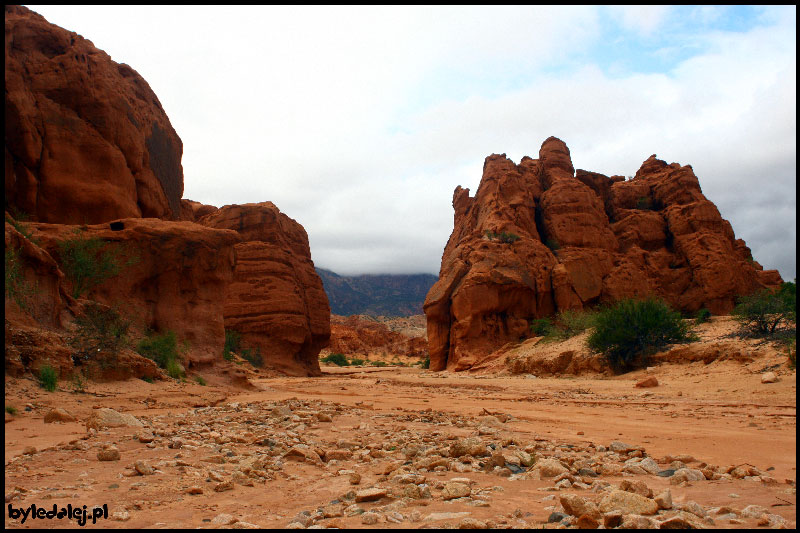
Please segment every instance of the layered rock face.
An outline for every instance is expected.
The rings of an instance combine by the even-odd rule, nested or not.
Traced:
[[[329,309],[321,281],[315,273],[304,228],[267,203],[221,208],[180,198],[183,193],[182,144],[154,92],[130,66],[118,64],[83,37],[48,23],[43,17],[23,7],[6,6],[6,92],[5,179],[6,209],[6,247],[15,249],[28,286],[39,286],[27,310],[5,299],[17,326],[65,328],[81,308],[64,290],[64,273],[59,269],[58,242],[79,234],[103,241],[106,246],[120,246],[137,259],[123,273],[86,294],[86,298],[119,307],[127,319],[158,332],[173,331],[190,346],[187,363],[198,364],[222,359],[225,326],[238,330],[249,344],[260,346],[267,363],[294,373],[320,374],[316,356],[329,337]],[[14,228],[22,219],[36,236],[36,245]]]
[[[321,374],[317,357],[321,348],[327,346],[330,335],[330,307],[320,279],[311,260],[307,234],[301,225],[284,214],[271,201],[263,203],[225,206],[199,219],[199,223],[210,228],[231,229],[237,231],[244,242],[235,245],[233,278],[226,291],[224,312],[225,328],[240,332],[243,344],[252,348],[259,347],[266,363],[288,373],[316,375]]]
[[[180,218],[183,188],[182,145],[158,99],[144,79],[128,65],[115,63],[107,54],[79,35],[51,24],[38,14],[19,6],[5,6],[5,190],[7,206],[37,221],[67,224],[93,224],[129,217]]]
[[[476,360],[527,334],[529,321],[568,309],[580,309],[628,297],[658,296],[685,313],[705,307],[717,315],[732,310],[737,296],[782,282],[776,270],[763,271],[741,239],[736,239],[730,224],[722,218],[715,205],[706,199],[690,166],[666,163],[651,155],[631,181],[573,168],[568,147],[560,140],[551,136],[543,143],[537,160],[525,156],[518,166],[501,154],[486,157],[482,180],[474,197],[459,186],[453,194],[454,229],[444,251],[439,281],[431,288],[425,301],[431,369],[469,369]]]
[[[50,257],[61,263],[59,242],[74,238],[99,239],[107,246],[117,250],[122,268],[119,274],[86,293],[87,298],[116,308],[139,329],[149,329],[160,332],[173,331],[189,344],[188,365],[210,363],[220,358],[224,343],[223,312],[227,287],[232,278],[235,244],[242,240],[235,231],[214,229],[187,222],[170,222],[153,219],[124,219],[107,224],[77,227],[59,224],[29,223],[33,236]]]

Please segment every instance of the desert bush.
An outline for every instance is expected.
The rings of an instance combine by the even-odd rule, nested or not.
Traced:
[[[502,243],[509,244],[513,244],[516,240],[520,239],[520,236],[509,232],[505,232],[497,233],[490,230],[486,230],[485,234],[489,240],[498,239]]]
[[[560,245],[556,239],[552,238],[548,238],[545,242],[545,244],[550,250],[554,252],[560,249]]]
[[[16,407],[10,405],[6,405],[5,407],[5,411],[9,414],[13,415],[17,413],[17,408],[14,408]]]
[[[430,356],[427,356],[422,363],[422,368],[425,369],[429,369],[430,367]]]
[[[22,259],[16,249],[10,248],[5,249],[5,283],[4,287],[5,291],[5,298],[13,299],[23,310],[28,310],[30,298],[35,291],[25,279],[22,268]]]
[[[73,361],[76,365],[80,365],[91,360],[96,360],[98,355],[109,356],[114,356],[119,350],[128,345],[129,341],[127,334],[131,325],[115,308],[109,308],[95,302],[91,302],[84,307],[83,311],[75,320],[76,329],[70,338],[68,343],[77,350],[73,357]]]
[[[339,353],[332,353],[327,356],[321,359],[322,362],[334,364],[338,366],[349,366],[349,363],[347,359],[343,354]]]
[[[644,196],[637,199],[637,209],[642,210],[652,210],[652,201],[648,196]]]
[[[384,367],[388,366],[388,363],[379,360],[377,361],[372,362],[372,365],[378,367]]]
[[[547,318],[533,319],[530,324],[530,330],[533,335],[538,336],[546,336],[554,327],[551,319]]]
[[[57,381],[57,372],[52,366],[48,365],[43,365],[39,370],[38,378],[41,387],[50,392],[56,391]]]
[[[203,377],[199,376],[195,376],[195,380],[198,384],[202,386],[206,386],[207,384],[206,380]]]
[[[695,316],[695,323],[698,324],[704,323],[709,321],[711,316],[711,312],[707,308],[703,308],[698,310]]]
[[[85,388],[86,382],[84,376],[80,372],[76,372],[72,374],[71,380],[73,392],[78,393],[85,393]]]
[[[765,289],[741,298],[731,314],[740,324],[744,331],[755,336],[773,336],[781,323],[796,322],[796,284],[792,282],[786,282],[778,289]]]
[[[594,318],[595,328],[587,341],[589,348],[606,356],[610,365],[617,371],[627,371],[632,369],[638,364],[645,364],[647,355],[655,350],[671,343],[689,341],[689,326],[683,322],[679,313],[673,310],[664,302],[656,299],[640,300],[629,299],[620,301],[613,305],[597,312]]]
[[[141,380],[146,382],[150,384],[154,383],[153,379],[148,376],[147,376],[140,377]]]
[[[96,237],[86,237],[76,233],[74,237],[58,242],[59,255],[61,260],[61,265],[67,278],[72,286],[72,296],[78,298],[105,281],[119,274],[122,269],[137,262],[138,258],[129,255],[127,259],[122,258],[126,254],[122,247],[107,243]]]
[[[355,366],[362,366],[366,360],[358,358],[354,358],[350,360],[350,365]]]
[[[556,318],[556,323],[558,328],[561,332],[563,337],[570,338],[583,332],[590,328],[594,327],[595,323],[595,313],[591,311],[577,310],[564,310],[559,312]]]
[[[174,331],[168,331],[160,335],[152,334],[140,341],[137,345],[137,352],[144,356],[149,358],[156,362],[158,366],[166,370],[167,374],[171,377],[177,379],[183,376],[183,371],[179,362],[180,356],[177,337]]]
[[[259,368],[263,367],[263,360],[261,352],[258,346],[254,349],[245,348],[241,350],[241,356],[246,360],[254,367]]]
[[[225,341],[223,351],[223,358],[228,361],[233,361],[233,352],[239,353],[241,342],[241,334],[234,330],[225,329]]]
[[[549,318],[536,319],[532,321],[530,328],[533,335],[545,337],[546,342],[565,340],[579,334],[588,329],[594,326],[594,312],[586,311],[563,310],[557,314],[554,321]]]

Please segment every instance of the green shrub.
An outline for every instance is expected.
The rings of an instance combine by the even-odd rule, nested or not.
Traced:
[[[10,405],[6,405],[5,407],[5,411],[9,414],[13,415],[17,413],[17,409],[14,407]]]
[[[745,331],[755,336],[773,336],[781,323],[796,322],[796,284],[792,282],[786,282],[778,289],[765,289],[739,299],[739,303],[730,314],[741,324]]]
[[[485,234],[489,240],[498,239],[502,243],[508,244],[512,244],[520,238],[520,236],[512,233],[506,232],[497,233],[490,230],[486,230]]]
[[[594,312],[581,310],[563,310],[558,313],[556,321],[559,330],[564,338],[569,338],[579,334],[595,326],[595,321],[596,315]]]
[[[560,245],[556,239],[552,238],[548,238],[545,242],[545,244],[550,250],[554,252],[560,249]]]
[[[358,358],[354,358],[350,360],[350,365],[355,366],[362,366],[366,360]]]
[[[241,339],[242,337],[240,333],[234,330],[225,329],[225,341],[223,351],[223,358],[228,361],[233,361],[233,352],[237,353],[240,351]]]
[[[57,375],[56,371],[51,365],[45,365],[40,368],[38,377],[40,385],[47,391],[52,392],[56,390],[57,382]]]
[[[27,311],[30,309],[30,300],[36,291],[25,279],[22,268],[23,261],[16,249],[10,248],[5,249],[5,297],[11,299],[16,302],[19,307]]]
[[[71,379],[73,391],[77,393],[85,393],[85,380],[83,376],[80,372],[74,372]]]
[[[384,367],[388,366],[388,363],[379,360],[377,361],[372,362],[372,365],[378,367]]]
[[[183,373],[179,360],[180,356],[177,339],[176,335],[174,331],[168,331],[160,335],[151,335],[139,342],[137,346],[137,352],[144,356],[149,358],[156,362],[158,366],[166,370],[168,375],[176,379],[182,377]]]
[[[105,281],[119,274],[122,269],[135,263],[138,259],[133,257],[123,260],[124,251],[120,246],[107,243],[96,237],[86,237],[79,234],[72,238],[63,240],[58,243],[59,254],[64,272],[71,284],[73,297],[78,298]]]
[[[534,319],[531,323],[530,329],[533,335],[545,337],[545,341],[550,342],[564,340],[579,334],[594,326],[594,321],[595,313],[588,311],[563,310],[556,315],[555,322],[549,318]]]
[[[334,364],[338,366],[349,366],[349,363],[347,359],[343,354],[339,353],[332,353],[327,356],[321,359],[322,362]]]
[[[203,377],[199,376],[195,376],[195,380],[198,384],[202,386],[206,386],[207,384],[206,380]]]
[[[530,324],[530,330],[533,335],[538,336],[545,336],[549,334],[554,328],[553,324],[551,319],[547,318],[533,319]]]
[[[151,384],[154,383],[153,379],[148,376],[144,376],[139,378],[141,379],[141,380]]]
[[[674,311],[663,301],[653,299],[643,300],[621,300],[614,305],[597,312],[595,319],[595,329],[586,342],[593,351],[605,354],[611,366],[617,371],[627,371],[632,369],[638,364],[644,364],[648,354],[668,344],[689,340],[689,327],[683,322],[679,313]]]
[[[246,360],[254,367],[259,368],[263,367],[263,359],[261,354],[260,347],[256,346],[255,350],[249,349],[241,349],[241,356]]]
[[[101,353],[104,357],[116,355],[120,349],[128,345],[129,341],[127,336],[130,326],[130,322],[122,317],[116,309],[107,307],[92,301],[84,307],[83,311],[75,320],[76,329],[70,338],[68,343],[77,350],[72,361],[77,365],[96,359]],[[108,362],[104,360],[100,363]]]
[[[422,363],[422,368],[425,369],[429,369],[430,367],[430,356],[427,356]]]
[[[707,308],[703,308],[698,310],[695,316],[695,324],[701,324],[709,321],[711,316],[711,312]]]

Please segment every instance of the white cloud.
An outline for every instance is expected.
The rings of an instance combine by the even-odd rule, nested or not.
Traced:
[[[765,9],[760,18],[766,26],[741,33],[691,34],[655,53],[673,58],[688,42],[698,53],[663,73],[609,75],[592,62],[593,52],[606,43],[602,29],[606,8],[476,7],[376,8],[126,8],[123,15],[109,7],[34,8],[53,22],[83,34],[118,61],[128,62],[150,82],[184,143],[185,197],[217,205],[269,200],[307,228],[315,264],[346,274],[366,272],[438,272],[442,251],[452,229],[452,192],[457,184],[476,190],[486,155],[504,152],[517,162],[525,154],[536,158],[541,141],[554,134],[569,144],[576,167],[611,174],[632,175],[649,155],[694,166],[704,191],[767,268],[780,268],[785,279],[795,276],[796,222],[796,8]],[[662,24],[677,24],[670,9],[627,7],[610,10],[629,33],[651,38]],[[709,23],[722,16],[714,10],[697,14]]]

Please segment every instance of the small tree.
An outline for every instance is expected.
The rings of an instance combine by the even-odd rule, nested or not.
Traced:
[[[644,363],[648,354],[668,344],[689,340],[689,328],[683,321],[679,313],[674,311],[664,302],[656,299],[640,300],[621,300],[614,305],[598,312],[595,317],[595,329],[586,342],[593,351],[605,354],[611,366],[617,371],[627,371],[633,369],[637,363]]]
[[[781,322],[796,322],[796,284],[792,282],[786,282],[778,289],[765,289],[739,299],[739,303],[734,309],[731,314],[742,326],[749,333],[756,336],[773,336]]]
[[[96,237],[86,237],[79,234],[72,238],[58,242],[59,253],[64,272],[72,285],[72,295],[77,299],[108,279],[118,275],[123,268],[131,265],[139,260],[135,256],[123,261],[123,250],[118,245],[111,245]]]

